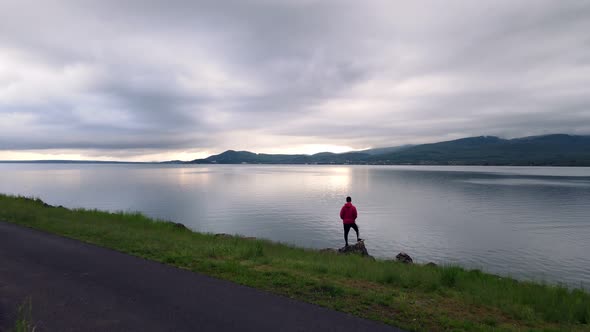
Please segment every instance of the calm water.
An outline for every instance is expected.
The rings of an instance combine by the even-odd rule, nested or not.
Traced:
[[[345,196],[350,194],[359,211],[358,225],[372,255],[385,258],[392,258],[400,251],[406,251],[419,262],[453,263],[510,276],[588,288],[590,281],[590,168],[455,167],[329,166],[266,166],[244,165],[231,166],[121,165],[62,165],[0,164],[0,192],[40,197],[49,204],[110,210],[139,211],[151,216],[180,222],[197,231],[220,233],[236,233],[316,248],[343,246],[342,229],[338,214]]]

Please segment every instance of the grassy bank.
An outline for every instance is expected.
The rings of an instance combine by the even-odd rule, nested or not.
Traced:
[[[325,253],[265,241],[231,237],[219,237],[209,234],[194,233],[171,224],[154,221],[140,214],[112,213],[51,207],[38,200],[0,195],[0,220],[11,222],[65,236],[243,284],[394,325],[410,330],[427,331],[590,331],[590,295],[584,291],[517,281],[483,273],[477,270],[468,271],[457,267],[435,267],[412,265]]]

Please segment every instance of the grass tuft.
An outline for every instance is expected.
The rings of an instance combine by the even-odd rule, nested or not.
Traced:
[[[28,298],[24,303],[19,306],[17,315],[17,319],[13,327],[10,331],[13,332],[33,332],[36,330],[36,326],[32,322],[32,301]]]
[[[441,271],[440,278],[440,282],[443,286],[451,288],[456,286],[458,281],[458,279],[464,271],[461,268],[457,267],[444,267],[439,270]]]

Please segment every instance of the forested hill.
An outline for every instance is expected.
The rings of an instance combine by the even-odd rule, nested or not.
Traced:
[[[371,155],[367,153],[354,152],[338,154],[326,152],[310,155],[305,155],[301,154],[295,155],[273,154],[258,154],[246,151],[239,151],[229,150],[218,155],[214,155],[204,159],[198,159],[189,163],[199,163],[204,164],[208,163],[229,164],[249,163],[266,164],[295,164],[318,163],[334,163],[338,164],[351,163],[364,163]]]
[[[390,164],[445,165],[512,165],[567,166],[590,166],[590,136],[578,136],[562,134],[556,134],[512,139],[503,139],[492,136],[473,137],[436,143],[410,146],[375,149],[362,151],[337,154],[333,153],[320,153],[312,155],[293,155],[259,154],[246,151],[229,151],[203,159],[198,159],[191,162],[205,164],[209,163],[226,164],[252,163],[257,164]]]

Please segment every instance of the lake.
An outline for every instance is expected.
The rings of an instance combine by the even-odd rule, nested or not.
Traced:
[[[51,204],[116,211],[138,211],[153,217],[180,222],[194,230],[202,232],[242,234],[313,248],[339,247],[344,244],[339,211],[347,195],[351,195],[359,211],[358,225],[371,255],[382,258],[392,258],[400,251],[408,252],[417,262],[451,263],[512,277],[587,288],[590,282],[590,168],[508,167],[271,165],[51,164],[0,164],[0,193],[16,194],[38,197]],[[352,230],[349,239],[356,238]]]

